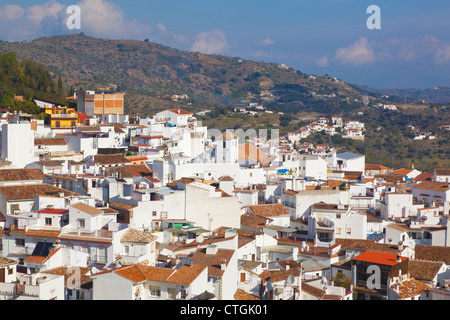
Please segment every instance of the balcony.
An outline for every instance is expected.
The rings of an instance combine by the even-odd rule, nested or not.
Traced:
[[[113,237],[113,231],[105,230],[102,229],[98,230],[92,230],[76,229],[62,228],[61,230],[61,234],[62,236],[66,235],[73,236],[82,237],[97,238],[101,238],[112,239]]]

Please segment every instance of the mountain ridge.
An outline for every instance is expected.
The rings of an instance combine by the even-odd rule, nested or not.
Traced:
[[[250,102],[260,102],[273,109],[277,106],[283,111],[288,112],[302,110],[318,111],[328,113],[338,112],[342,109],[352,110],[362,107],[362,95],[359,89],[341,80],[328,76],[318,76],[308,75],[294,69],[272,63],[259,62],[238,58],[184,51],[151,42],[135,40],[115,40],[94,38],[79,34],[36,38],[27,42],[0,42],[0,52],[13,52],[21,59],[31,59],[43,64],[50,70],[55,77],[60,76],[64,81],[65,87],[96,89],[113,84],[117,85],[118,89],[127,93],[129,112],[144,114],[161,110],[173,104],[162,101],[161,97],[166,94],[187,94],[190,98],[190,108],[228,107]],[[329,97],[335,95],[334,99]]]

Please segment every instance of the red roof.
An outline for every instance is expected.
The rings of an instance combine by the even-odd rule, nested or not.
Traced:
[[[47,208],[49,209],[43,209],[36,212],[40,213],[55,214],[61,214],[65,213],[69,211],[68,209],[51,209]]]
[[[402,168],[404,169],[401,169],[389,172],[389,174],[402,175],[406,175],[413,171],[415,169],[408,169]]]
[[[169,111],[177,114],[187,115],[191,115],[194,113],[181,109],[169,109]]]
[[[377,264],[392,266],[398,264],[396,263],[400,263],[397,260],[397,255],[392,253],[375,252],[369,251],[367,251],[353,258],[353,260],[362,261]],[[401,262],[409,258],[406,257],[401,257]]]

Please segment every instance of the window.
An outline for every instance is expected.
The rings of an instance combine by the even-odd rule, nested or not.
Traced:
[[[126,255],[129,255],[129,250],[130,252],[129,247],[127,244],[125,247],[124,245],[124,251]]]
[[[12,275],[14,272],[14,268],[9,268],[8,271],[8,275]]]
[[[17,238],[15,240],[15,245],[19,247],[24,247],[25,245],[25,239]]]
[[[17,214],[20,209],[19,206],[19,204],[11,204],[10,207],[10,213],[13,214]]]
[[[97,262],[102,263],[106,263],[106,248],[98,248],[98,253]]]
[[[79,228],[83,228],[81,229],[85,228],[85,219],[80,219],[79,218],[78,223]]]
[[[152,211],[152,216],[156,216],[157,215],[157,211]]]
[[[351,234],[351,228],[346,228],[346,232],[348,236],[349,235]]]
[[[181,299],[186,299],[187,297],[187,293],[185,289],[182,289],[181,292]]]
[[[340,235],[341,233],[341,228],[337,227],[335,231],[336,235]]]
[[[45,225],[47,226],[51,226],[52,224],[52,218],[45,218]]]
[[[155,296],[160,297],[161,295],[160,287],[155,286],[151,286],[149,287],[150,291],[150,295],[153,296]]]
[[[176,299],[176,289],[174,288],[169,288],[167,289],[168,295],[168,299]]]

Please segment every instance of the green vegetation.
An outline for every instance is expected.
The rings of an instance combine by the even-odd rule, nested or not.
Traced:
[[[366,123],[365,141],[345,139],[338,135],[332,137],[323,133],[312,135],[307,140],[318,144],[327,143],[340,149],[365,154],[367,163],[378,163],[391,167],[408,167],[413,164],[420,170],[431,172],[436,167],[450,167],[450,132],[439,131],[439,125],[450,124],[449,108],[441,104],[430,105],[408,99],[408,104],[400,105],[403,100],[401,90],[381,91],[349,84],[329,76],[311,76],[292,69],[281,68],[276,64],[244,60],[237,57],[228,57],[181,51],[146,41],[97,39],[80,34],[40,38],[33,41],[20,43],[0,42],[0,81],[0,106],[37,114],[36,106],[29,101],[34,98],[64,105],[64,87],[70,88],[70,95],[80,88],[96,89],[114,84],[118,86],[118,91],[125,92],[125,112],[145,117],[166,109],[180,107],[194,112],[204,109],[214,110],[210,115],[198,119],[205,125],[219,129],[231,128],[280,129],[280,136],[296,130],[320,116],[343,115],[346,120],[354,119]],[[245,105],[250,102],[259,103],[275,112],[255,115],[231,113],[235,106]],[[414,141],[411,132],[405,128],[410,124],[424,131],[438,134],[435,140]],[[398,112],[386,111],[364,106],[362,96],[369,94],[369,102],[372,107],[380,103],[395,103],[399,108]],[[436,99],[445,100],[446,89],[440,88],[426,91],[416,91],[416,96],[433,93]],[[190,100],[174,102],[161,98],[167,94],[187,94]],[[19,102],[14,100],[14,95],[23,95],[27,101]],[[381,97],[387,92],[398,96]],[[413,91],[408,90],[409,98],[413,96]]]
[[[38,99],[61,104],[65,104],[65,89],[60,77],[57,82],[53,81],[51,74],[43,65],[30,60],[19,61],[13,52],[0,54],[0,108],[7,108],[11,111],[21,111],[29,113],[38,114],[40,109],[32,102],[32,99]],[[15,96],[23,96],[25,101],[16,101]]]
[[[334,283],[335,286],[347,288],[345,289],[349,290],[352,284],[352,280],[346,276],[346,275],[341,272],[339,272],[334,276],[336,277],[332,277],[332,279]]]
[[[15,52],[20,59],[32,59],[44,65],[55,74],[57,82],[59,75],[66,87],[90,89],[94,90],[112,84],[118,85],[118,91],[126,92],[125,103],[129,113],[143,116],[157,112],[167,108],[167,101],[160,98],[167,94],[189,94],[191,106],[181,105],[191,111],[221,107],[234,107],[242,103],[255,102],[263,104],[271,109],[278,107],[280,111],[287,113],[295,113],[301,110],[330,113],[339,110],[353,110],[361,106],[348,103],[345,98],[361,100],[361,93],[352,86],[327,76],[310,77],[296,70],[279,68],[277,64],[251,61],[229,57],[188,52],[174,49],[147,41],[98,39],[78,34],[35,39],[29,42],[16,43],[0,42],[0,52]],[[336,98],[323,98],[312,94],[335,94]],[[170,107],[178,107],[178,103],[172,103]],[[268,93],[274,96],[263,96]],[[58,83],[54,89],[58,89]]]

